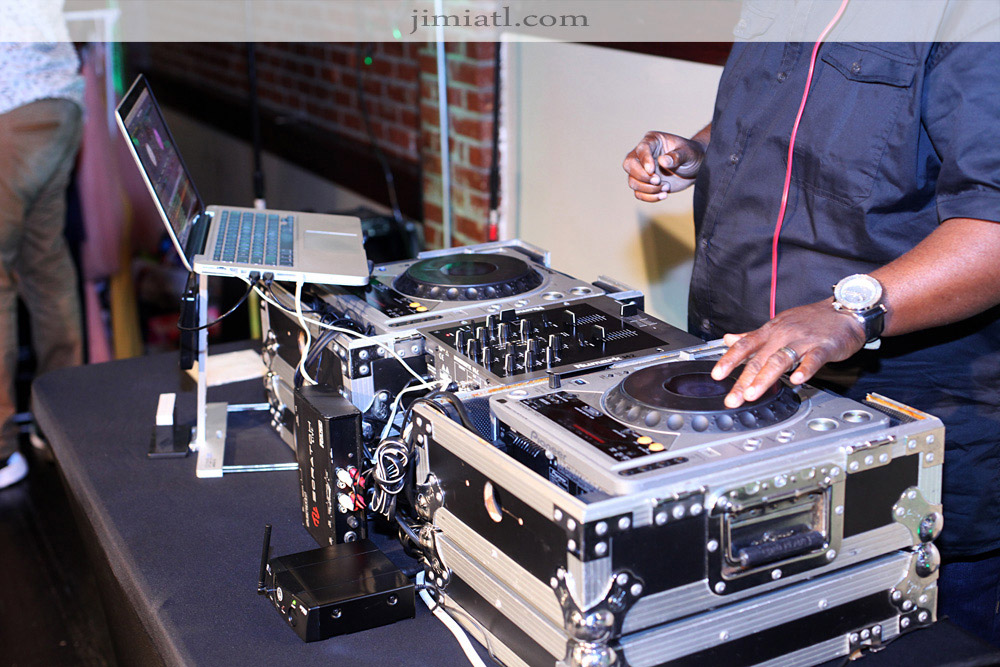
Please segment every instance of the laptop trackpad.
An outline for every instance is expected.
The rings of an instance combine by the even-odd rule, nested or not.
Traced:
[[[359,237],[355,234],[340,232],[332,232],[320,230],[307,229],[304,241],[304,247],[310,254],[353,253],[363,252]]]

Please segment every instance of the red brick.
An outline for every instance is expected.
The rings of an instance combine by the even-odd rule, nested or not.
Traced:
[[[421,162],[422,168],[425,172],[437,174],[441,173],[441,156],[434,154],[429,154],[425,152],[422,156]]]
[[[492,66],[466,62],[449,62],[449,78],[450,82],[465,84],[475,87],[491,87],[493,83],[493,70]]]
[[[486,220],[479,221],[463,215],[453,215],[455,231],[468,237],[480,241],[486,238]]]
[[[428,249],[435,249],[441,247],[442,239],[442,235],[440,227],[424,223],[424,233],[425,247]]]
[[[441,222],[443,219],[443,215],[442,208],[437,204],[425,201],[423,204],[423,213],[425,222],[430,221]]]
[[[399,123],[405,127],[412,128],[415,130],[420,127],[420,117],[417,112],[410,108],[403,108],[398,110],[397,118]]]
[[[439,111],[437,107],[425,103],[420,105],[420,121],[423,126],[435,128],[439,127]]]
[[[427,51],[420,52],[419,61],[419,70],[423,73],[427,73],[436,74],[437,70],[436,51],[432,48]]]
[[[408,60],[396,63],[395,68],[394,75],[397,80],[410,82],[408,81],[416,82],[419,76],[420,70],[418,64],[412,60]]]
[[[470,42],[466,44],[466,53],[470,59],[494,62],[496,57],[497,44],[492,42]]]
[[[488,118],[474,118],[452,118],[451,123],[454,133],[460,135],[479,141],[490,140],[492,137],[492,120]]]
[[[481,90],[468,90],[464,91],[464,101],[463,108],[476,113],[492,114],[494,107],[493,93],[491,89],[487,91]]]
[[[485,170],[475,169],[458,164],[452,164],[452,170],[453,180],[455,184],[477,190],[482,191],[486,191],[488,187],[488,175]]]
[[[488,169],[492,166],[492,146],[479,146],[466,144],[466,160],[469,165],[473,167]]]
[[[484,216],[488,215],[489,207],[489,202],[488,193],[484,192],[483,193],[469,192],[466,207],[468,211],[475,212],[475,214]]]

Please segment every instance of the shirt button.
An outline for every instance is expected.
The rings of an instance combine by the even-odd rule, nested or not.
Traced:
[[[862,68],[861,65],[860,61],[855,61],[851,66],[851,72],[856,75],[860,73]]]
[[[785,72],[779,72],[777,75],[777,80],[778,82],[782,82],[786,80],[787,78],[787,73]]]
[[[740,156],[736,153],[732,153],[729,158],[729,161],[731,165],[735,165],[739,162],[740,158]]]
[[[699,243],[700,248],[704,251],[708,249],[710,244],[708,240],[706,239],[701,239]]]
[[[711,321],[707,318],[703,318],[701,321],[701,325],[702,331],[706,333],[710,333],[711,329]]]

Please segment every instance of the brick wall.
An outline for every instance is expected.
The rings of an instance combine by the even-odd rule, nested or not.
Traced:
[[[450,134],[449,149],[451,160],[451,199],[453,226],[452,245],[464,245],[488,241],[489,175],[491,160],[494,97],[493,88],[496,44],[484,43],[446,43]],[[420,106],[425,224],[427,244],[439,248],[443,242],[443,227],[441,162],[436,45],[430,44],[420,49]]]
[[[312,44],[258,44],[257,49],[258,87],[262,109],[291,123],[303,123],[355,143],[370,154],[369,139],[362,120],[357,89],[360,58],[366,102],[377,143],[391,162],[418,165],[422,170],[423,216],[428,247],[440,247],[443,240],[441,162],[437,100],[436,45],[390,42],[361,45],[346,43]],[[449,114],[451,123],[453,246],[486,241],[489,191],[488,185],[492,131],[494,44],[490,43],[447,44]],[[186,44],[163,43],[132,51],[137,68],[181,81],[197,90],[205,90],[240,101],[246,99],[248,87],[246,49],[243,44],[208,43]]]

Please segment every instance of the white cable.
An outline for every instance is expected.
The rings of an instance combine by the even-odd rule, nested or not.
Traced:
[[[448,613],[443,607],[432,599],[424,586],[424,574],[421,570],[417,575],[415,580],[420,589],[419,595],[421,599],[428,608],[445,626],[456,638],[470,663],[475,667],[487,667],[473,647],[465,631]]]
[[[301,277],[296,281],[295,294],[295,315],[297,316],[299,323],[305,334],[306,339],[302,350],[299,363],[297,369],[304,379],[306,383],[313,385],[318,384],[308,373],[305,362],[311,349],[312,339],[311,333],[304,316],[301,305],[301,296],[303,285],[303,281]]]
[[[424,389],[438,388],[446,383],[445,379],[421,384],[406,388],[398,393],[393,403],[388,420],[380,436],[380,440],[385,440],[388,436],[389,431],[392,426],[403,394],[413,391]]]
[[[402,364],[405,369],[417,380],[424,382],[425,378],[421,376],[390,346],[375,340],[370,336],[348,329],[331,325],[315,319],[302,316],[302,320],[320,327],[357,338],[367,340],[378,347],[384,350]],[[298,316],[298,313],[290,309],[269,296],[259,287],[254,287],[255,290],[262,300],[288,313]]]

